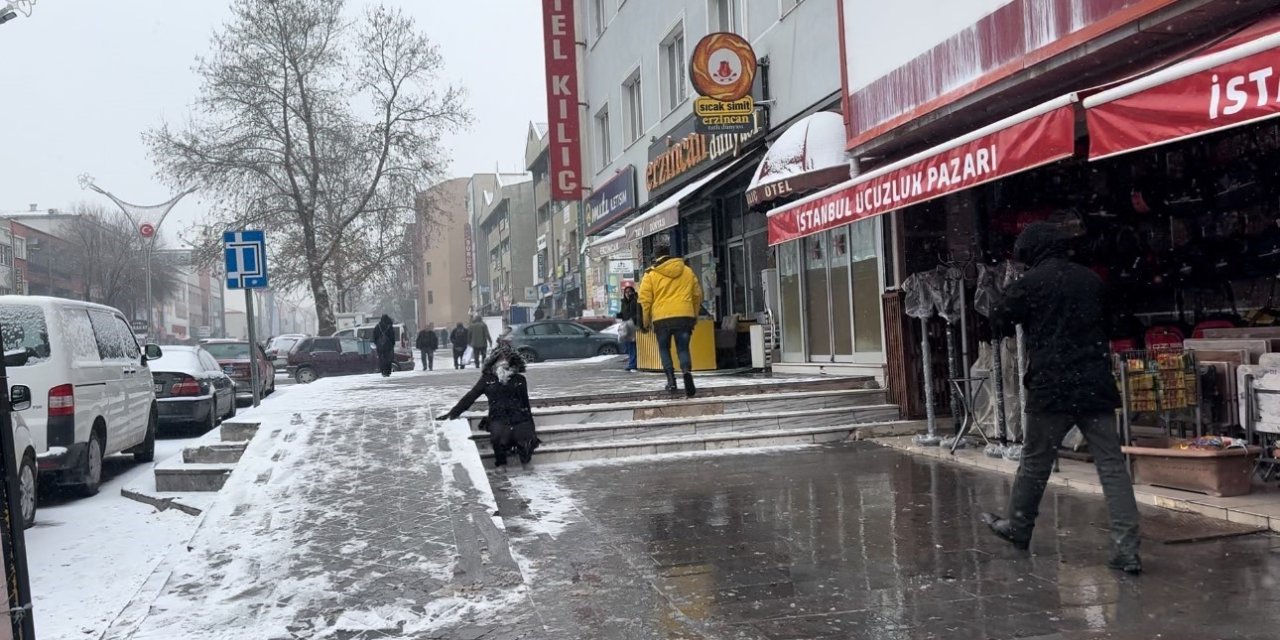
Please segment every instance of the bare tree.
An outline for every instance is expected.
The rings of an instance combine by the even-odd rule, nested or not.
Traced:
[[[440,135],[469,123],[461,89],[439,85],[440,53],[406,14],[383,6],[370,7],[359,21],[349,22],[343,17],[345,0],[232,0],[232,19],[213,37],[214,54],[197,65],[204,82],[197,100],[197,118],[180,130],[166,124],[146,135],[163,177],[177,185],[198,184],[216,203],[216,219],[200,236],[213,241],[217,228],[267,228],[273,279],[284,285],[306,284],[316,304],[320,333],[327,336],[336,330],[331,287],[341,275],[332,268],[340,256],[380,256],[384,246],[398,246],[417,194],[438,177],[446,165]]]
[[[109,305],[126,311],[134,318],[139,307],[145,308],[145,265],[144,246],[146,242],[128,220],[98,204],[80,203],[72,206],[70,210],[74,217],[61,228],[72,249],[68,259],[80,275],[86,289],[83,293],[85,299]],[[163,302],[174,294],[179,283],[173,272],[163,269],[152,269],[153,298]]]

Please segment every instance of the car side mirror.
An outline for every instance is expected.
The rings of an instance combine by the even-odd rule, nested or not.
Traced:
[[[146,344],[144,350],[145,355],[148,360],[155,360],[161,358],[163,354],[163,352],[160,346],[156,344]]]
[[[12,411],[23,411],[31,408],[31,393],[30,388],[24,385],[13,385],[10,390],[10,407]]]

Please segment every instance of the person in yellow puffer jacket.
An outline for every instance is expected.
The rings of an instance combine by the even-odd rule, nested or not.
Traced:
[[[665,246],[655,249],[655,262],[645,273],[640,284],[639,299],[643,312],[643,327],[646,331],[655,330],[662,365],[667,378],[667,390],[673,392],[677,389],[671,353],[671,342],[674,341],[682,373],[686,396],[693,397],[696,392],[694,384],[689,346],[703,298],[703,292],[696,276],[682,258],[670,256]]]

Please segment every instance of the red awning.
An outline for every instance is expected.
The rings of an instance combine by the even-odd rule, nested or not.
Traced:
[[[1075,110],[1076,94],[1071,94],[1016,115],[935,148],[861,176],[770,212],[769,217],[769,245],[775,245],[969,188],[1069,157],[1074,153]]]
[[[1084,100],[1090,140],[1090,159],[1095,160],[1206,134],[1280,116],[1280,16],[1272,16],[1256,23],[1192,57],[1140,78],[1096,94]]]

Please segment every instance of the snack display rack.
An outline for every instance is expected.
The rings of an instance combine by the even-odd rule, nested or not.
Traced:
[[[1145,350],[1129,350],[1114,354],[1113,364],[1122,397],[1121,418],[1122,439],[1125,445],[1132,444],[1131,432],[1135,417],[1142,415],[1154,416],[1169,438],[1173,437],[1173,428],[1177,427],[1181,436],[1186,436],[1188,421],[1175,419],[1189,415],[1192,429],[1197,437],[1203,434],[1199,382],[1199,371],[1194,353],[1174,344]]]

